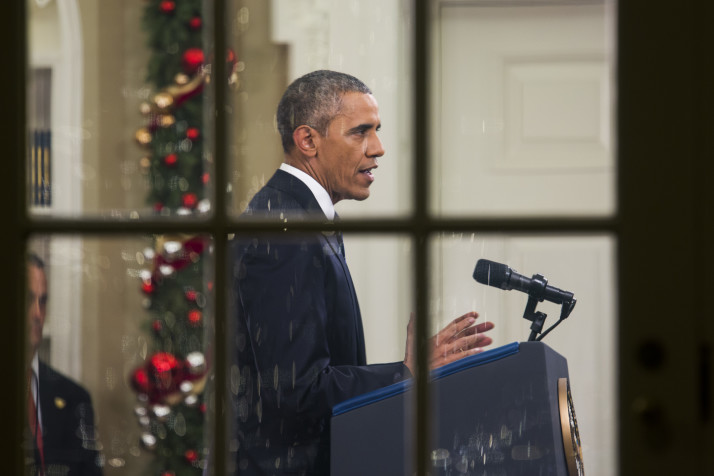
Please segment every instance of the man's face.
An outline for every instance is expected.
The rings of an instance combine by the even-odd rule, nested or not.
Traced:
[[[380,126],[380,122],[377,102],[372,95],[354,92],[343,94],[341,111],[330,123],[325,136],[318,134],[316,138],[317,154],[316,178],[329,193],[334,204],[343,199],[365,200],[369,195],[369,187],[375,179],[371,171],[377,168],[377,158],[384,154],[383,146],[377,135]]]
[[[33,354],[38,348],[42,339],[42,330],[44,325],[46,314],[47,292],[47,284],[45,274],[43,270],[33,265],[28,265],[28,291],[27,314],[30,350]]]

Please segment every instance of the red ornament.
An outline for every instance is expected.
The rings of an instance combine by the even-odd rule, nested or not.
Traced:
[[[184,52],[182,59],[183,68],[186,73],[191,74],[195,73],[204,62],[204,54],[201,48],[190,48]]]
[[[163,203],[159,202],[155,202],[153,206],[154,211],[159,212],[164,208],[164,207]]]
[[[191,325],[195,327],[200,325],[202,320],[202,315],[201,311],[195,309],[188,312],[188,320]]]
[[[199,138],[200,136],[200,132],[198,128],[192,127],[187,129],[186,133],[186,137],[191,140],[195,140]]]
[[[184,207],[189,208],[193,208],[197,205],[198,199],[195,193],[187,193],[182,196],[182,203]]]
[[[162,0],[159,5],[159,9],[162,13],[169,14],[174,12],[176,6],[174,1],[168,0]]]
[[[176,391],[181,380],[181,374],[182,370],[180,361],[174,356],[167,352],[158,352],[150,357],[147,367],[147,372],[153,385],[154,394],[159,397],[167,394]]]
[[[205,403],[201,403],[199,407],[199,409],[201,413],[205,413],[207,408]]]
[[[178,161],[178,157],[176,153],[171,153],[164,157],[164,164],[167,166],[172,167],[176,165]]]
[[[159,373],[165,373],[163,372],[173,371],[177,369],[179,365],[179,361],[171,354],[167,352],[159,352],[151,356],[150,361],[150,365],[152,369]]]
[[[208,184],[210,181],[210,174],[207,172],[202,175],[202,183],[204,184]]]
[[[136,391],[140,393],[147,394],[150,392],[150,386],[148,374],[144,368],[139,368],[134,371],[131,381],[132,386]]]
[[[161,321],[157,319],[152,322],[152,328],[155,333],[160,333],[162,329],[162,323]]]
[[[196,16],[196,17],[191,18],[189,22],[189,27],[193,30],[197,30],[201,28],[202,24],[202,20],[201,18]]]
[[[187,290],[185,293],[185,295],[186,299],[192,302],[195,302],[197,297],[197,292],[194,290]]]
[[[188,463],[192,464],[196,462],[198,459],[198,452],[192,449],[188,449],[184,454],[184,457]]]
[[[163,471],[165,472],[161,473],[161,476],[175,476],[175,473],[172,471]]]
[[[235,53],[232,49],[229,48],[227,51],[226,56],[226,62],[231,63],[231,64],[236,62],[237,58],[237,57]]]
[[[152,280],[146,280],[148,281],[143,281],[142,286],[142,291],[147,294],[152,294],[155,290],[155,286]]]

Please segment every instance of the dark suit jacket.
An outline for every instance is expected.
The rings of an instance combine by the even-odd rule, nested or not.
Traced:
[[[234,243],[234,300],[236,315],[237,374],[234,387],[238,442],[237,465],[241,475],[301,474],[329,475],[329,424],[332,407],[339,402],[407,378],[410,374],[402,362],[367,366],[361,316],[354,287],[344,257],[340,252],[339,235],[326,233],[282,234],[237,237]],[[325,222],[326,218],[308,187],[288,173],[278,170],[266,185],[256,194],[242,218],[278,220],[289,228],[292,222],[311,219]]]
[[[101,475],[102,471],[94,426],[94,415],[90,396],[84,388],[59,373],[41,361],[38,373],[45,466],[47,475],[65,475],[70,476]],[[39,453],[28,428],[26,438],[28,449],[28,458],[29,474],[35,474],[40,465]]]

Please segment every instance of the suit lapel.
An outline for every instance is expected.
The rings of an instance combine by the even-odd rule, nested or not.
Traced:
[[[38,377],[39,383],[39,395],[41,418],[43,429],[43,437],[45,441],[45,447],[48,447],[48,440],[52,440],[52,431],[50,430],[56,423],[57,416],[53,403],[54,379],[47,365],[40,361],[39,366],[39,373]]]
[[[280,169],[276,172],[266,185],[291,196],[304,210],[308,217],[312,217],[326,222],[327,218],[321,208],[309,187],[296,177]],[[322,233],[334,254],[342,257],[341,263],[347,272],[343,245],[342,240],[341,232],[333,231],[323,231]],[[336,213],[335,221],[339,220]]]
[[[320,220],[328,220],[312,192],[301,180],[286,172],[278,169],[265,186],[271,187],[294,198],[305,211],[307,216]],[[364,333],[356,293],[345,258],[341,241],[341,233],[334,231],[325,231],[321,234],[327,245],[332,251],[332,259],[338,262],[348,284],[348,290],[354,312],[358,354],[357,358],[360,365],[365,365],[366,359],[364,341]]]
[[[342,233],[338,231],[323,231],[321,235],[331,250],[331,259],[337,262],[342,270],[348,287],[349,298],[352,302],[352,306],[355,318],[354,322],[357,354],[357,361],[359,365],[363,365],[367,362],[364,343],[364,330],[362,326],[362,318],[357,300],[357,295],[344,253],[344,245],[342,245]],[[326,222],[327,218],[309,187],[296,177],[282,170],[277,170],[273,176],[266,185],[274,188],[293,197],[304,209],[307,214]],[[335,221],[340,219],[335,213]]]
[[[279,169],[275,173],[266,185],[293,197],[309,216],[318,219],[327,220],[320,206],[309,187],[296,177],[284,171]]]

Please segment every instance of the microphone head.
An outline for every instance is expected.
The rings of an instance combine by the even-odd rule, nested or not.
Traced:
[[[507,289],[508,282],[510,277],[510,270],[507,265],[483,259],[479,259],[477,263],[472,277],[479,283],[496,287],[503,289]]]

